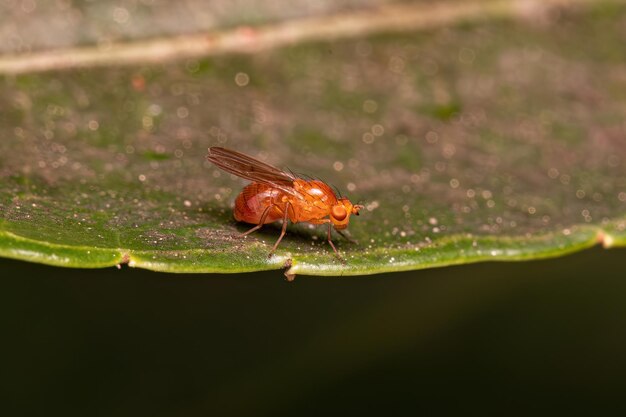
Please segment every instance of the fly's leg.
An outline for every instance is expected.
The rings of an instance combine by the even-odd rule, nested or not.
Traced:
[[[357,241],[353,239],[344,232],[341,230],[336,229],[337,233],[338,233],[347,240],[351,243],[355,244],[359,243]]]
[[[262,214],[262,215],[260,219],[259,224],[253,227],[247,231],[239,235],[240,239],[255,231],[261,228],[264,224],[265,220],[267,217],[271,208],[274,206],[272,205],[266,208]]]
[[[331,239],[331,235],[332,223],[329,222],[328,225],[328,231],[327,236],[328,242],[333,249],[337,257],[345,264],[345,261],[341,256],[337,250]]]
[[[283,223],[281,233],[278,239],[274,245],[268,256],[269,257],[271,257],[275,251],[286,232],[286,230],[288,222],[288,212],[290,207],[290,203],[288,201],[285,206],[284,213]]]

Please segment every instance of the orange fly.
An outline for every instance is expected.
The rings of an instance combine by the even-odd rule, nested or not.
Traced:
[[[328,224],[327,240],[339,258],[339,254],[331,239],[332,226],[343,236],[347,238],[342,232],[348,225],[351,213],[357,215],[364,206],[352,203],[346,198],[338,198],[330,186],[319,180],[307,180],[238,152],[220,147],[210,147],[207,159],[223,170],[253,182],[244,188],[235,200],[234,217],[238,221],[256,225],[240,236],[245,236],[259,229],[265,224],[283,219],[281,234],[268,255],[273,254],[286,232],[288,221],[293,223],[304,222],[315,224]]]

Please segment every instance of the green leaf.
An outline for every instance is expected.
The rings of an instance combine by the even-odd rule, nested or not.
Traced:
[[[521,260],[562,255],[601,243],[606,247],[626,245],[626,90],[624,37],[620,26],[626,17],[625,7],[591,6],[585,9],[566,9],[539,22],[510,19],[493,19],[416,32],[375,34],[365,37],[306,43],[244,55],[234,54],[154,64],[117,67],[113,61],[106,66],[1,76],[0,81],[0,252],[2,256],[70,267],[101,267],[125,263],[150,269],[175,272],[240,272],[290,267],[288,274],[351,275],[424,268],[487,260]],[[237,236],[251,226],[234,222],[231,204],[245,182],[222,172],[204,160],[207,147],[217,145],[233,148],[277,165],[320,178],[336,186],[354,202],[362,201],[367,209],[351,219],[349,231],[357,244],[333,237],[347,263],[336,260],[325,240],[325,229],[299,224],[291,226],[275,257],[266,257],[280,231],[280,225],[267,226],[243,240]]]

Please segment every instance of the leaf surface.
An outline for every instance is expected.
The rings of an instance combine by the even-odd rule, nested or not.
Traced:
[[[541,21],[494,19],[410,33],[384,33],[362,38],[306,43],[244,55],[232,54],[158,64],[74,69],[0,77],[0,255],[69,267],[103,267],[122,263],[171,272],[240,272],[290,267],[289,274],[352,275],[432,267],[486,260],[517,260],[556,256],[601,243],[608,247],[626,245],[626,53],[625,8],[613,5],[566,11]],[[351,218],[349,232],[357,244],[333,237],[347,263],[338,262],[325,242],[325,229],[299,224],[291,226],[275,257],[267,258],[281,225],[268,226],[242,240],[236,236],[250,227],[232,219],[232,202],[245,183],[205,162],[206,148],[215,145],[233,148],[280,167],[318,177],[338,187],[350,200],[366,205],[361,216]]]

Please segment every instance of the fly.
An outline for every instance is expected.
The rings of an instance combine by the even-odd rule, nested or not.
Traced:
[[[238,221],[256,225],[241,235],[245,236],[259,229],[265,225],[283,219],[281,234],[269,254],[271,258],[285,234],[288,222],[297,223],[328,224],[327,240],[337,256],[341,258],[331,239],[331,231],[333,227],[338,233],[349,239],[343,232],[349,224],[350,214],[358,215],[363,206],[358,204],[352,204],[349,199],[338,197],[329,185],[320,180],[300,178],[291,172],[287,172],[236,151],[220,147],[211,147],[206,159],[227,172],[251,181],[236,198],[233,217]]]

